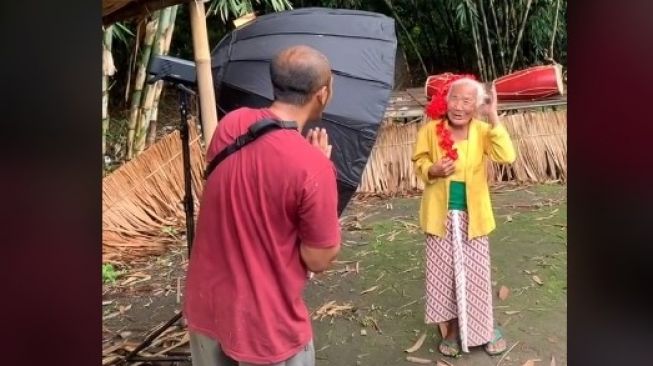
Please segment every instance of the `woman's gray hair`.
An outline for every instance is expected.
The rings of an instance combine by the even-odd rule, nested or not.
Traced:
[[[485,88],[482,83],[470,78],[461,78],[451,83],[448,91],[446,100],[448,101],[450,97],[451,92],[454,86],[465,85],[473,87],[476,89],[476,106],[477,108],[484,104],[487,97],[487,94]]]

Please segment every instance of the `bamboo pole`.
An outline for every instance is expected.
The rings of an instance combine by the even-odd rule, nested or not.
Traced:
[[[213,79],[211,69],[211,62],[206,23],[206,14],[204,1],[194,0],[189,3],[189,10],[197,77],[198,88],[199,94],[202,129],[205,146],[209,145],[217,124],[217,116],[215,92],[213,84]]]
[[[479,37],[480,37],[475,26],[475,22],[473,19],[470,2],[466,0],[464,3],[468,16],[468,20],[471,28],[475,51],[476,51],[478,65],[479,69],[479,74],[482,80],[488,80],[486,69],[485,61],[483,56],[482,49]]]
[[[555,43],[556,33],[558,26],[558,19],[561,1],[557,0],[557,3],[555,13],[554,23],[553,27],[552,32],[550,47],[550,56],[551,60],[554,60],[554,47]]]
[[[108,109],[109,99],[109,77],[113,75],[116,71],[111,52],[112,48],[113,30],[113,26],[109,26],[104,30],[103,45],[103,66],[102,89],[102,155],[106,155],[106,136],[110,121]]]
[[[505,54],[504,47],[504,43],[502,39],[497,16],[493,0],[490,0],[490,8],[494,24],[497,40],[497,44],[499,49],[501,65],[502,67],[501,71],[502,75],[506,73]]]
[[[497,71],[494,60],[494,56],[491,44],[491,40],[490,36],[485,8],[484,4],[482,0],[477,0],[479,9],[480,9],[485,35],[488,50],[489,54],[490,64],[490,74],[487,80],[493,80],[497,78]]]
[[[396,12],[391,1],[389,0],[384,0],[386,4],[393,14],[394,17],[397,21],[404,32],[410,44],[411,44],[416,55],[421,64],[425,76],[428,76],[428,71],[421,54],[417,46],[411,36],[410,33],[399,16]]]
[[[163,82],[161,80],[155,84],[155,93],[153,106],[149,117],[149,123],[146,140],[146,148],[153,144],[156,138],[156,134],[158,121],[158,109],[160,98],[163,88]],[[172,7],[170,18],[170,24],[164,38],[164,43],[162,47],[162,53],[166,56],[169,52],[174,31],[177,13],[180,5],[176,5]]]
[[[513,69],[516,60],[517,54],[518,49],[522,39],[523,34],[528,18],[529,11],[533,0],[528,0],[526,8],[522,22],[513,50],[512,59],[507,73],[511,73]]]
[[[145,142],[151,115],[152,108],[154,103],[156,90],[156,85],[152,84],[146,84],[143,93],[144,98],[142,99],[139,113],[135,131],[135,140],[134,145],[135,155],[141,154],[145,147]],[[159,22],[150,54],[150,61],[154,56],[163,54],[164,43],[167,32],[170,25],[172,7],[169,7],[162,10],[159,17]]]
[[[134,148],[136,127],[139,115],[146,75],[146,70],[150,57],[152,46],[158,25],[160,15],[160,11],[156,11],[153,15],[151,19],[146,25],[145,36],[141,52],[140,58],[138,62],[132,95],[128,125],[127,150],[127,160],[131,159],[134,155]]]

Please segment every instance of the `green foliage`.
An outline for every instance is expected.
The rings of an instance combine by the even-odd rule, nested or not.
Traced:
[[[103,264],[102,267],[102,279],[103,283],[109,284],[113,284],[116,280],[120,274],[115,268],[112,264]]]
[[[232,17],[238,17],[254,11],[254,5],[251,0],[213,0],[210,5],[207,13],[210,15],[219,15],[223,22],[227,22]],[[266,0],[264,5],[269,5],[275,12],[292,9],[291,3],[287,0]],[[261,4],[261,0],[256,0],[256,4]]]

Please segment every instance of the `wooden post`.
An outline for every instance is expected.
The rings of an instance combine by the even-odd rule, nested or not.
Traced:
[[[208,147],[217,124],[217,115],[215,93],[213,82],[211,67],[211,62],[206,22],[205,0],[194,0],[189,3],[190,22],[192,31],[193,47],[196,66],[197,78],[200,106],[201,120],[205,145]]]

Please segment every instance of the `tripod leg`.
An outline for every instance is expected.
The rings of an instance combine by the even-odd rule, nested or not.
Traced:
[[[125,361],[129,361],[141,351],[151,345],[152,341],[158,337],[158,336],[175,323],[180,320],[182,316],[181,311],[172,318],[158,329],[145,338],[145,340],[136,348],[125,357]]]

